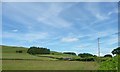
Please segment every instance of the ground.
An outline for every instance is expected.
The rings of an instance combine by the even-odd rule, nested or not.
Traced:
[[[2,49],[2,65],[3,63],[2,68],[4,70],[96,70],[98,69],[98,65],[97,62],[89,62],[73,61],[61,61],[50,57],[59,57],[57,58],[64,57],[79,58],[78,56],[66,55],[59,53],[55,53],[53,56],[52,54],[48,55],[31,55],[27,53],[25,52],[27,52],[27,48],[21,47],[17,47],[3,46]],[[16,53],[16,50],[23,50],[23,53]]]
[[[98,67],[97,63],[93,62],[86,62],[72,61],[42,61],[28,60],[3,60],[3,70],[96,70]]]

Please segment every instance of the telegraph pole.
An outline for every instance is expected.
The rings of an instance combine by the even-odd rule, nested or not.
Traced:
[[[100,57],[100,42],[99,44],[100,38],[98,38],[98,57]]]

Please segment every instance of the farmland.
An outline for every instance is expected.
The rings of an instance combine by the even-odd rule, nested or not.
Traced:
[[[6,46],[1,46],[0,48],[2,48],[2,69],[5,70],[117,70],[118,60],[118,56],[116,56],[112,58],[107,58],[103,57],[99,58],[102,62],[98,62],[96,57],[94,57],[95,61],[87,61],[85,60],[81,61],[82,58],[80,56],[64,54],[59,52],[51,51],[51,53],[49,54],[38,54],[32,55],[27,53],[28,48],[22,47]],[[71,58],[75,60],[63,60],[63,58]],[[24,51],[21,53],[17,53],[15,52],[19,50],[20,50]],[[61,59],[62,57],[62,61]]]
[[[50,54],[48,55],[31,55],[27,53],[25,52],[27,52],[27,48],[21,47],[17,47],[3,46],[2,48],[2,52],[3,52],[2,56],[3,62],[2,60],[3,65],[2,66],[3,70],[96,70],[98,68],[98,64],[95,62],[89,62],[73,61],[62,61],[52,58],[49,57],[55,57],[59,58],[62,57],[66,57],[79,58],[78,56],[66,55],[61,53],[57,53],[56,51],[55,55]],[[14,52],[17,50],[23,50],[23,53],[18,53]],[[85,67],[87,66],[89,65],[89,67]]]
[[[97,68],[97,64],[94,62],[85,62],[71,61],[42,61],[28,60],[3,60],[3,70],[96,70]],[[89,67],[86,66],[90,65],[89,66]]]

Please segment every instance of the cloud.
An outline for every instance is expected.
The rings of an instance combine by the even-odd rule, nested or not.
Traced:
[[[92,44],[81,44],[78,46],[75,47],[80,49],[83,48],[81,49],[86,48],[90,48],[88,47]]]
[[[109,17],[101,15],[101,14],[98,13],[95,15],[97,19],[101,20],[105,20],[110,18]]]
[[[48,37],[48,33],[47,32],[43,32],[31,33],[20,34],[18,33],[13,33],[3,32],[2,38],[8,38],[17,40],[30,41],[34,41],[40,39],[46,39]]]
[[[57,28],[67,28],[71,27],[72,24],[68,22],[61,18],[55,17],[50,17],[52,18],[47,18],[43,20],[39,19],[38,20],[43,23],[49,26],[51,26]]]
[[[15,29],[11,31],[16,32],[19,30]]]
[[[102,8],[100,4],[98,3],[87,3],[86,5],[86,9],[95,17],[97,18],[98,22],[104,20],[109,19],[109,16],[106,14],[104,14],[106,13],[101,10]]]
[[[89,24],[84,25],[82,28],[83,29],[88,29],[93,32],[97,32],[97,31],[90,27],[93,27],[101,24],[98,23],[103,23],[105,21],[110,19],[110,16],[106,14],[103,10],[103,7],[100,6],[103,4],[96,2],[98,3],[89,2],[91,3],[85,3],[85,9],[88,11],[90,15],[87,16],[91,16],[89,18],[90,21]],[[90,20],[90,18],[91,18],[91,19]]]
[[[106,44],[111,45],[118,43],[118,41],[119,41],[117,36],[115,36],[111,37],[109,40],[108,39]]]
[[[119,40],[118,41],[118,37],[119,36],[115,35],[115,33],[111,34],[107,34],[105,37],[107,38],[102,38],[100,39],[101,45],[102,46],[105,48],[107,47],[107,48],[111,47],[110,48],[115,45],[117,45]]]
[[[73,24],[69,22],[59,16],[60,14],[63,10],[72,6],[72,4],[69,4],[64,7],[61,6],[65,6],[60,4],[51,3],[49,8],[47,8],[49,9],[45,11],[42,15],[43,16],[39,16],[37,19],[38,21],[50,26],[57,28],[64,28],[65,27],[66,28],[71,26]]]
[[[70,37],[65,37],[60,40],[63,42],[75,42],[79,40],[78,38]]]
[[[108,11],[108,15],[111,15],[115,13],[118,13],[118,9],[115,8],[115,9],[109,12]]]

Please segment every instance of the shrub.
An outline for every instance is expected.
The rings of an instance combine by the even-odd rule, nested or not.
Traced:
[[[108,54],[107,54],[103,56],[106,57],[111,57],[112,59],[112,55]]]
[[[93,55],[88,53],[81,53],[77,55],[81,57],[83,58],[88,57],[93,57]]]
[[[30,47],[27,52],[27,53],[32,54],[50,54],[50,49],[44,48],[40,47],[42,48],[38,47]]]
[[[73,52],[64,52],[63,54],[75,55],[77,54]]]
[[[87,58],[86,58],[74,59],[77,61],[95,61],[95,58],[91,57]]]
[[[117,70],[118,68],[118,56],[116,56],[112,58],[108,58],[106,61],[100,62],[100,68],[98,69],[103,70]]]
[[[18,51],[15,52],[17,53],[22,53],[24,51],[20,50]]]

